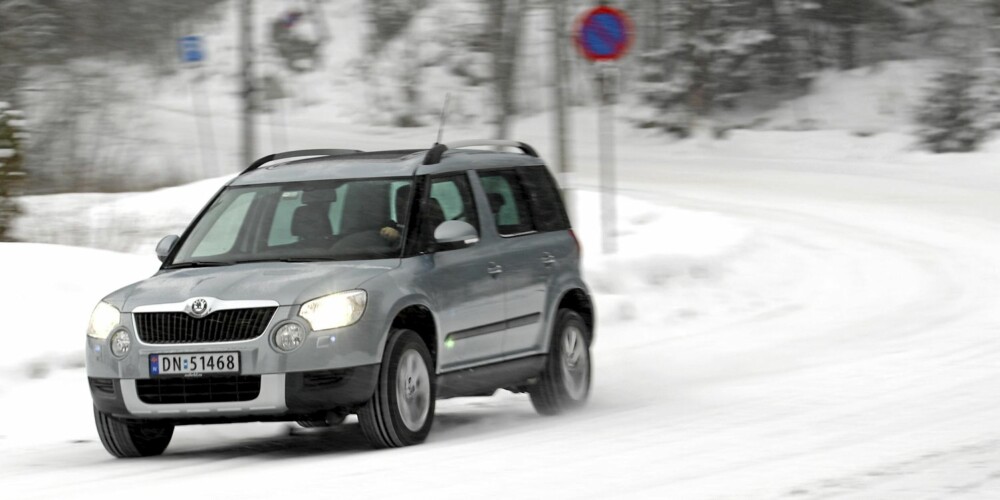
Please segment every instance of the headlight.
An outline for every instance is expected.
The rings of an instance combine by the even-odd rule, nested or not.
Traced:
[[[129,352],[131,344],[130,334],[124,330],[116,330],[111,336],[110,343],[112,354],[117,357],[122,357]]]
[[[302,327],[294,323],[286,323],[277,329],[274,336],[274,343],[281,351],[288,352],[293,351],[301,345],[305,336]]]
[[[102,301],[95,308],[92,313],[87,333],[88,336],[99,339],[103,339],[107,338],[114,328],[120,324],[120,319],[121,313],[117,308],[107,303]]]
[[[367,300],[367,293],[363,290],[353,290],[329,295],[312,300],[302,305],[300,309],[299,315],[308,322],[313,330],[324,330],[348,326],[357,322],[361,317],[365,309]]]

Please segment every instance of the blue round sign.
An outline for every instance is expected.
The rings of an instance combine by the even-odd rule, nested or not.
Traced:
[[[632,40],[632,27],[631,22],[624,12],[611,7],[603,6],[590,10],[579,18],[575,32],[575,42],[585,57],[593,61],[604,61],[618,59],[626,52]]]

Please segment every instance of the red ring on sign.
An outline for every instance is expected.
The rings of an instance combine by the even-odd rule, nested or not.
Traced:
[[[577,48],[586,59],[593,61],[609,61],[618,59],[628,51],[634,39],[633,25],[630,18],[621,10],[607,6],[599,6],[588,11],[576,19],[574,30],[574,41]],[[615,17],[621,24],[624,30],[624,39],[620,43],[614,44],[614,48],[611,53],[605,54],[592,51],[583,40],[583,27],[594,18],[600,15],[610,15]]]

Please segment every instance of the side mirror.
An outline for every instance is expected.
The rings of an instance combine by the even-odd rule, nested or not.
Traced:
[[[168,235],[161,239],[157,245],[155,251],[158,258],[161,262],[165,261],[179,239],[179,236],[175,235]]]
[[[436,243],[440,244],[457,243],[473,244],[479,240],[478,234],[475,228],[470,224],[463,221],[452,220],[441,223],[434,231],[434,236]]]

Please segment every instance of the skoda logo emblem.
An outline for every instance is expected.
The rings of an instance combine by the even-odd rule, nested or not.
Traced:
[[[196,317],[200,317],[204,316],[208,309],[208,304],[206,300],[202,298],[194,300],[191,304],[191,311],[192,315]]]

